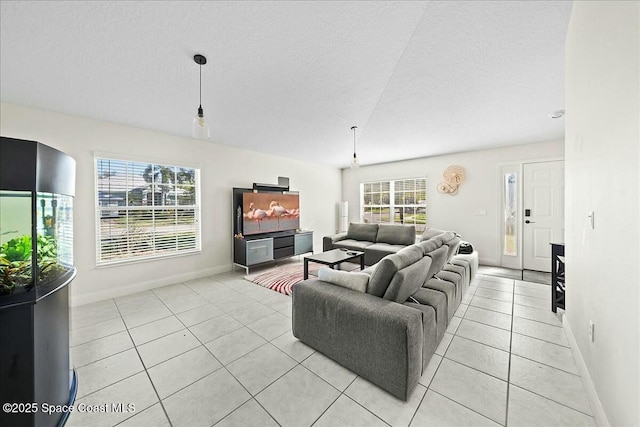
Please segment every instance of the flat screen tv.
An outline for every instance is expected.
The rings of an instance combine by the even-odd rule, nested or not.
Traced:
[[[258,192],[248,192],[243,194],[243,233],[245,236],[257,234],[289,230],[295,230],[300,227],[299,214],[299,194],[289,194]]]

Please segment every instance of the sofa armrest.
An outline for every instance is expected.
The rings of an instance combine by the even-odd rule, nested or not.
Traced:
[[[326,236],[323,237],[323,251],[328,251],[334,249],[333,244],[338,241],[346,239],[347,235],[347,232],[343,232],[334,235]]]
[[[407,401],[421,376],[424,337],[421,312],[413,308],[364,293],[358,292],[315,279],[310,279],[293,286],[293,334],[302,341],[399,398]]]

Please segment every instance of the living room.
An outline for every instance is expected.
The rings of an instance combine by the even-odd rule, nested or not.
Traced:
[[[292,189],[300,193],[300,228],[314,231],[314,252],[322,253],[322,238],[339,230],[337,207],[343,200],[349,203],[349,222],[360,222],[360,184],[385,179],[427,177],[427,226],[457,232],[477,249],[481,265],[502,265],[500,168],[543,160],[564,160],[566,168],[565,189],[565,241],[567,248],[567,281],[575,292],[569,292],[563,328],[574,336],[572,350],[588,394],[592,420],[600,426],[639,425],[638,297],[638,6],[631,2],[575,2],[561,7],[567,20],[553,52],[563,54],[565,76],[559,75],[557,99],[564,105],[550,105],[543,117],[530,120],[528,128],[544,127],[551,132],[529,140],[485,141],[479,146],[449,150],[446,134],[425,153],[418,144],[412,149],[422,154],[393,158],[404,140],[413,142],[411,122],[393,122],[404,113],[414,122],[434,120],[433,116],[403,111],[387,119],[373,115],[396,101],[382,97],[408,42],[429,41],[432,33],[411,39],[428,4],[403,5],[366,3],[362,10],[315,4],[314,13],[301,13],[308,25],[344,12],[351,18],[389,12],[388,27],[404,27],[384,49],[367,51],[382,57],[337,55],[345,63],[343,82],[335,90],[353,93],[355,108],[312,97],[320,107],[303,110],[309,91],[295,99],[286,86],[262,87],[259,76],[238,87],[235,95],[224,92],[232,73],[241,71],[246,64],[225,64],[217,46],[186,36],[149,62],[136,58],[136,46],[113,45],[124,50],[139,72],[125,77],[134,80],[152,78],[158,86],[142,93],[122,91],[118,64],[113,63],[104,40],[121,39],[106,26],[84,29],[83,18],[97,22],[89,3],[59,7],[55,3],[2,1],[2,55],[0,129],[1,136],[42,142],[71,156],[76,162],[75,198],[73,203],[74,263],[78,273],[71,287],[72,327],[74,310],[134,295],[208,277],[226,277],[232,269],[233,221],[231,188],[276,182],[279,176],[288,177]],[[200,185],[200,251],[181,256],[126,263],[100,263],[97,252],[96,159],[115,157],[122,160],[157,162],[199,169]],[[426,393],[421,393],[409,418],[390,418],[339,389],[338,403],[346,401],[367,413],[342,420],[349,425],[367,422],[373,413],[377,422],[408,425]],[[88,60],[108,69],[115,77],[95,79],[91,74],[49,82],[45,70],[56,73],[56,61],[78,65]],[[247,21],[266,32],[269,27],[260,21],[265,7],[249,3],[232,6],[230,15],[208,19]],[[198,70],[202,72],[202,106],[211,126],[211,138],[205,141],[188,137],[198,103]],[[204,2],[189,10],[173,5],[147,11],[161,17],[147,36],[157,36],[178,11],[193,19],[208,8]],[[462,114],[447,110],[443,102],[431,107],[451,116],[425,128],[435,132],[440,123],[460,122],[481,133],[483,120],[471,107]],[[245,404],[256,413],[266,413],[270,424],[287,424],[245,385],[251,395],[206,425],[216,424]],[[438,193],[436,186],[449,165],[463,165],[468,176],[455,195]],[[112,425],[129,419],[129,425],[141,425],[145,408],[161,408],[159,396],[126,418],[83,418],[87,423]],[[311,47],[292,43],[271,52],[258,42],[250,45],[252,54],[271,64],[289,48],[300,54]],[[97,10],[121,22],[142,18],[145,8],[140,4],[129,12],[106,1]],[[35,78],[53,85],[64,105],[39,101]],[[373,45],[386,38],[384,31],[369,29],[365,21],[360,37]],[[290,77],[298,91],[316,83],[321,73]],[[501,97],[498,85],[476,95],[475,101],[497,102]],[[242,27],[224,37],[230,53],[236,47],[232,40],[247,37]],[[259,104],[276,98],[279,94],[302,113],[295,115],[289,106]],[[75,49],[60,49],[68,40],[58,34],[87,36],[86,42],[69,44]],[[165,425],[180,425],[184,421],[162,407]],[[377,80],[358,81],[378,59]],[[134,110],[125,121],[114,110],[117,103]],[[554,121],[546,115],[556,109],[567,109],[566,118]],[[192,59],[194,53],[207,53],[208,63],[199,67]],[[296,71],[304,75],[319,67],[315,61]],[[162,75],[166,67],[169,75],[184,73],[176,84]],[[386,144],[384,149],[371,148],[377,133]],[[164,97],[181,102],[164,112]],[[588,337],[587,322],[595,322],[595,341]],[[359,168],[348,167],[355,150],[361,163]],[[619,250],[604,251],[613,235]],[[590,229],[587,214],[595,211],[595,227]],[[80,396],[88,402],[101,388]],[[332,39],[319,47],[339,45],[340,39]],[[107,99],[97,87],[105,87],[113,94]],[[234,146],[234,140],[244,138],[251,144]],[[360,45],[353,43],[345,52],[356,53]],[[421,88],[407,88],[405,96],[410,97]],[[448,2],[435,3],[431,6],[446,10]],[[472,77],[462,72],[460,78],[474,84]],[[503,419],[493,422],[510,425],[506,411]],[[554,10],[554,2],[546,2],[544,11]],[[64,24],[71,26],[69,32],[57,33]],[[358,125],[355,142],[350,126]],[[218,97],[237,100],[221,104]],[[539,70],[527,70],[529,80]],[[451,10],[464,10],[464,1]],[[408,19],[412,7],[419,15]],[[516,10],[527,2],[509,5]],[[281,303],[280,295],[270,309]],[[306,33],[298,27],[292,34]],[[144,115],[156,121],[143,122]],[[329,141],[339,141],[337,150]],[[506,111],[505,122],[513,117]]]

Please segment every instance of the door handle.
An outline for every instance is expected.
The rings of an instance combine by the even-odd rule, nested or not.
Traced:
[[[526,224],[535,223],[535,222],[529,220],[525,220],[525,222]]]

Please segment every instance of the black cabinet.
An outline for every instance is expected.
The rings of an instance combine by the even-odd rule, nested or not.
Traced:
[[[552,260],[551,273],[552,277],[551,286],[552,295],[551,299],[552,311],[556,313],[558,308],[565,310],[565,261],[564,244],[552,244]]]
[[[285,236],[281,237],[273,237],[274,259],[286,258],[294,255],[294,236]]]
[[[251,239],[241,238],[234,238],[234,265],[245,268],[248,272],[249,267],[309,252],[313,252],[313,231],[304,231],[288,235],[282,236],[264,237]]]
[[[57,410],[46,413],[44,404],[57,408],[66,408],[74,402],[76,386],[75,375],[71,375],[69,360],[69,286],[76,273],[73,261],[73,200],[75,189],[75,162],[70,156],[38,142],[0,137],[0,266],[0,401],[5,405],[0,413],[0,426],[25,427],[62,426],[70,412]]]

